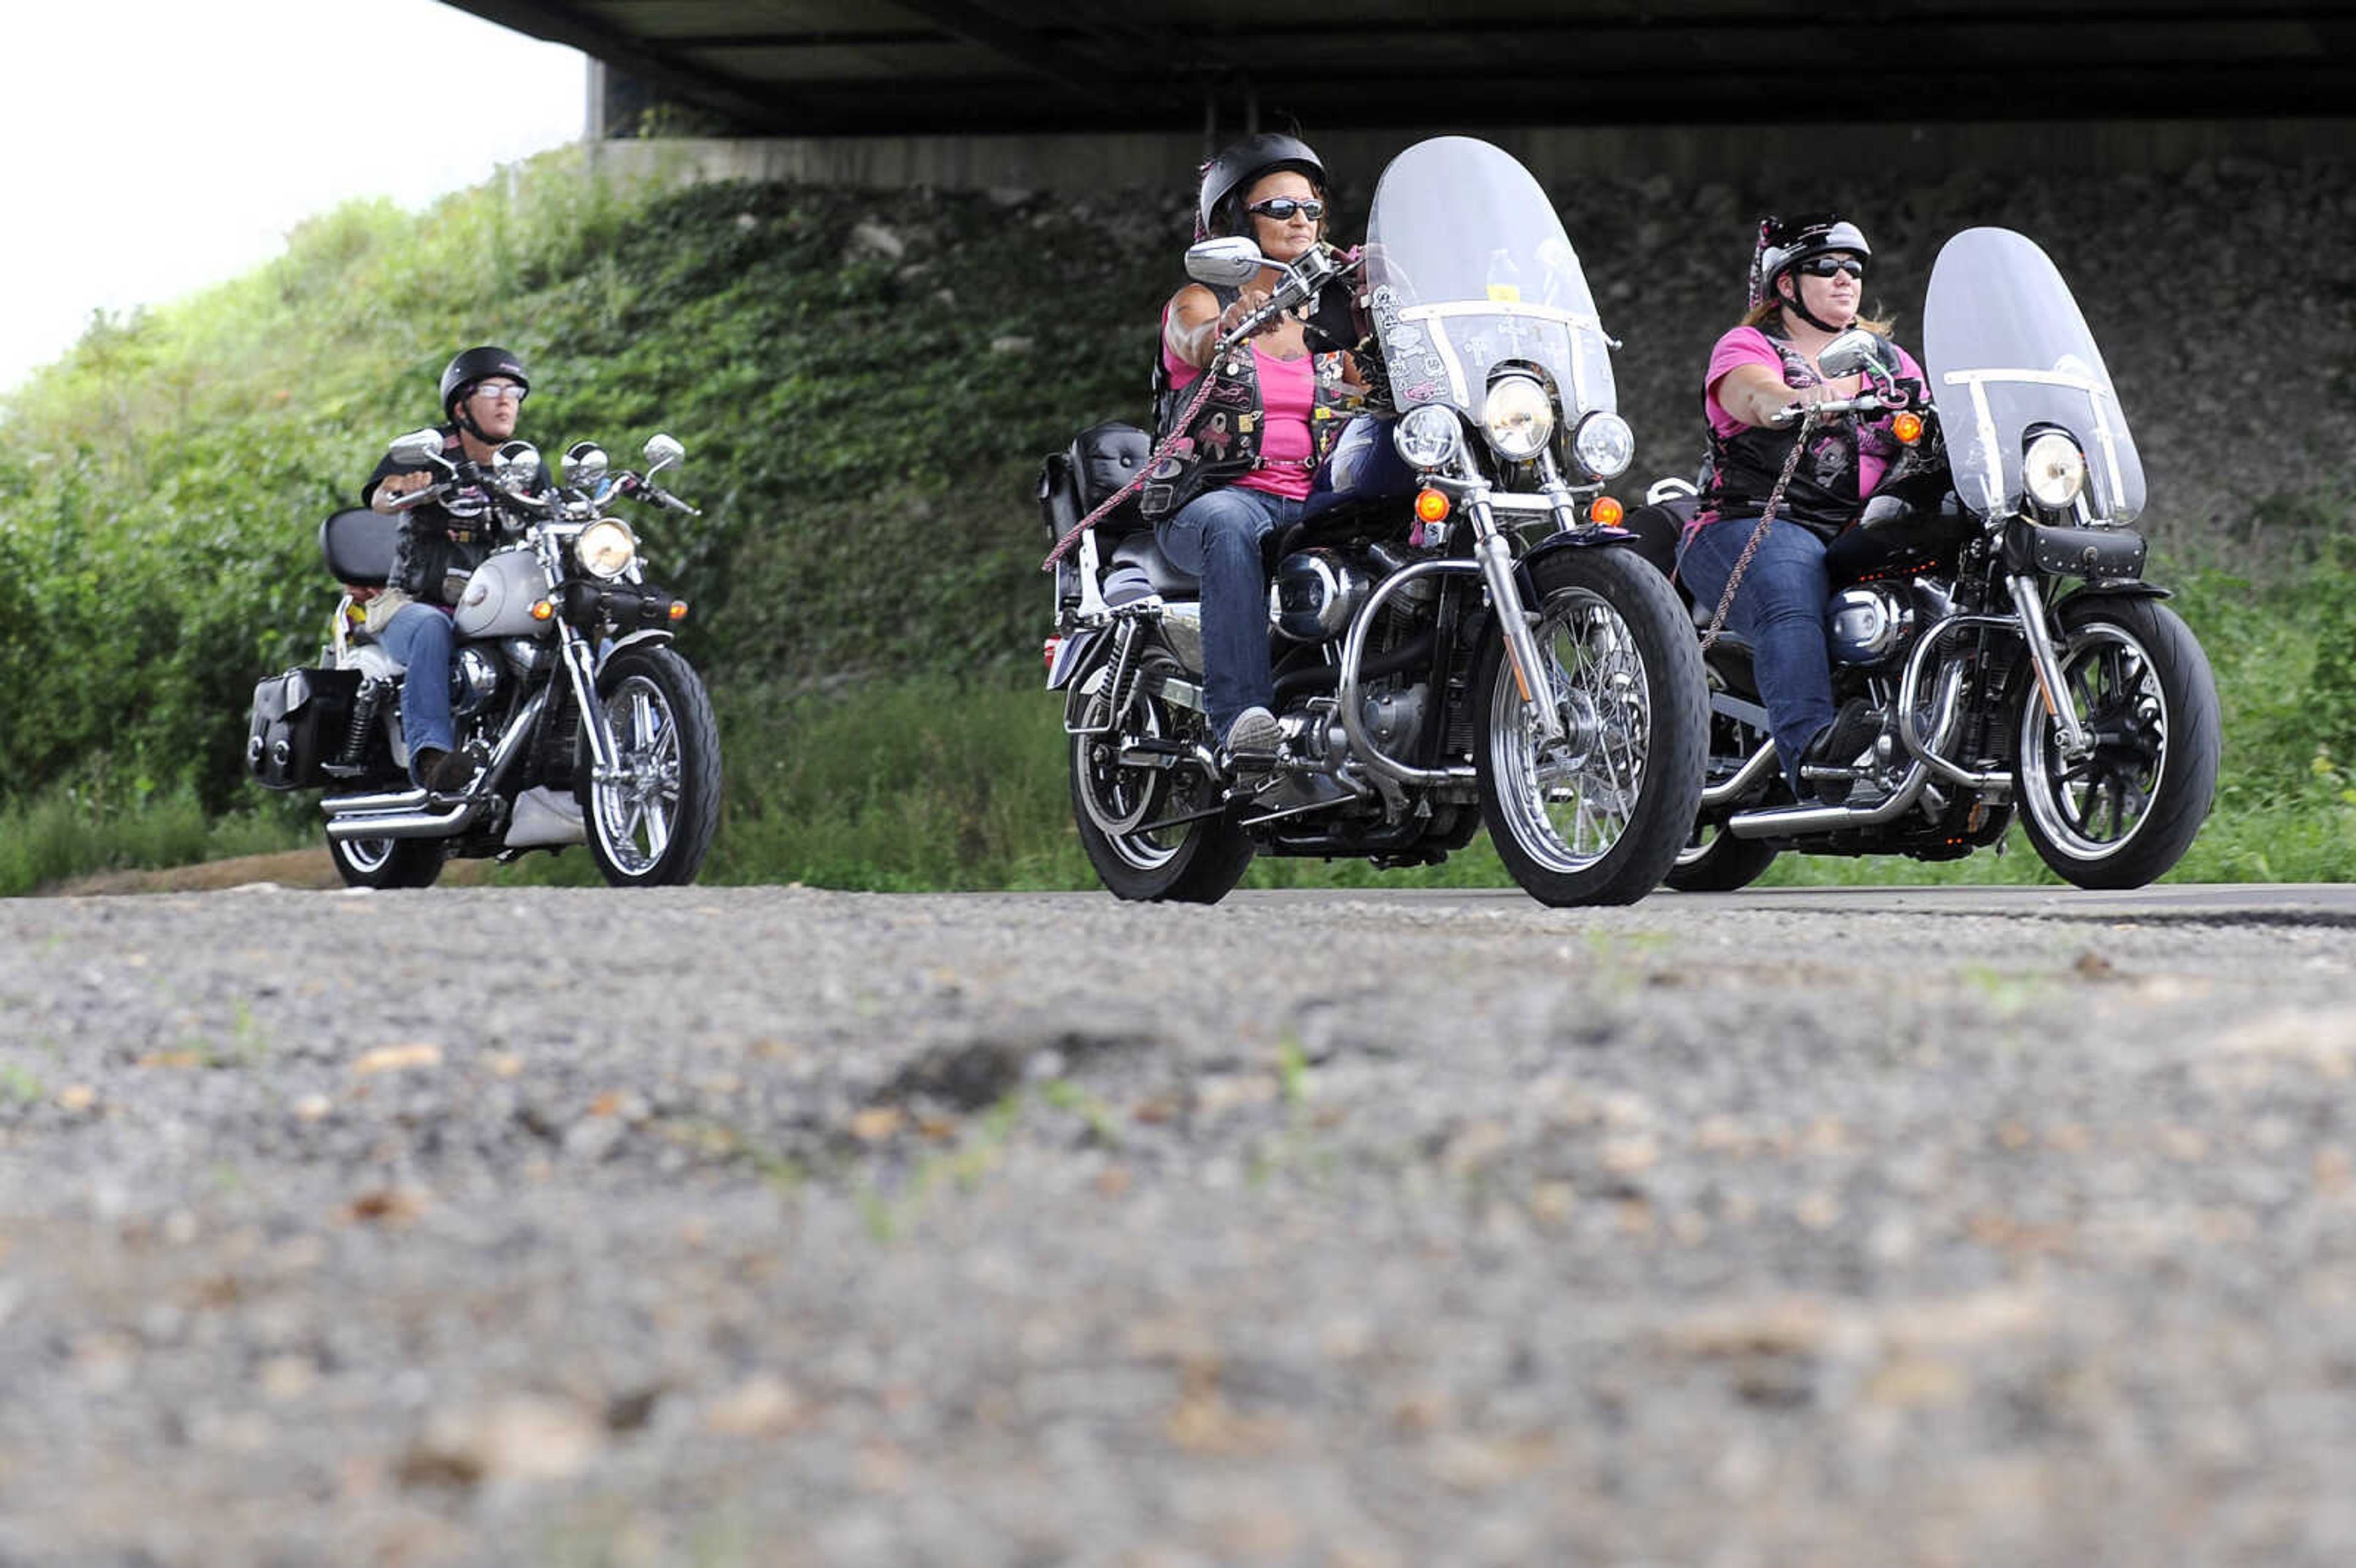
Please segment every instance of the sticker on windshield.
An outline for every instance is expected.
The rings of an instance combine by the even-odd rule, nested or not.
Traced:
[[[1487,297],[1493,303],[1516,304],[1521,302],[1522,294],[1518,284],[1503,283],[1489,283],[1487,286]]]

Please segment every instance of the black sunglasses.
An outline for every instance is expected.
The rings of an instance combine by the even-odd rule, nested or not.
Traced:
[[[1327,206],[1323,200],[1313,198],[1301,200],[1290,197],[1277,197],[1253,204],[1247,208],[1248,212],[1268,217],[1278,221],[1288,221],[1298,212],[1313,222],[1322,219]]]
[[[1864,261],[1858,259],[1830,255],[1822,255],[1805,260],[1796,264],[1796,270],[1807,275],[1819,278],[1829,278],[1843,272],[1861,280],[1866,270]]]

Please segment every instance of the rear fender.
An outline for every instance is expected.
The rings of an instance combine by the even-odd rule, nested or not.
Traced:
[[[1063,640],[1047,677],[1045,688],[1052,691],[1065,688],[1078,671],[1085,667],[1090,652],[1106,637],[1108,628],[1082,629]]]

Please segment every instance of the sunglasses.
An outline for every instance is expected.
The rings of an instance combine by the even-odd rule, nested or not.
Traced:
[[[476,397],[484,398],[496,402],[504,399],[519,404],[527,395],[527,388],[511,384],[504,385],[477,385],[470,395]]]
[[[1865,274],[1865,263],[1862,260],[1828,255],[1824,255],[1807,259],[1796,264],[1796,270],[1805,275],[1820,278],[1830,278],[1841,272],[1860,280]]]
[[[1288,197],[1278,197],[1253,204],[1248,209],[1251,214],[1265,216],[1280,222],[1290,220],[1297,212],[1313,222],[1322,219],[1327,206],[1323,200],[1313,198],[1302,200]]]

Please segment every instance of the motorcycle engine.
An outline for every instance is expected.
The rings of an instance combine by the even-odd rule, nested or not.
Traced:
[[[1283,635],[1297,642],[1318,643],[1341,637],[1372,591],[1372,581],[1366,572],[1332,549],[1312,549],[1293,552],[1279,563],[1270,586],[1270,608],[1273,624]]]
[[[1828,614],[1830,652],[1837,662],[1853,667],[1881,664],[1903,649],[1912,640],[1916,620],[1910,592],[1902,585],[1874,581],[1844,589],[1834,596]]]
[[[471,645],[461,648],[452,662],[452,712],[454,719],[462,719],[484,710],[497,694],[501,678],[498,664],[488,653],[477,646]]]

